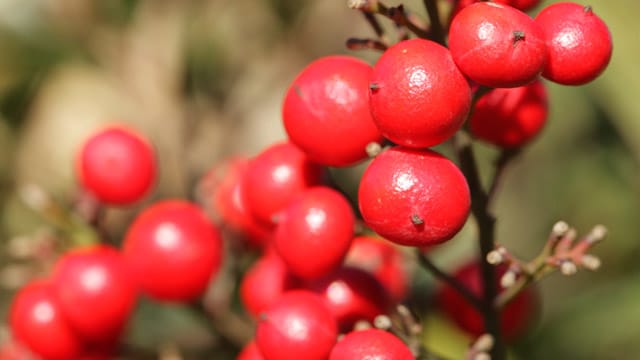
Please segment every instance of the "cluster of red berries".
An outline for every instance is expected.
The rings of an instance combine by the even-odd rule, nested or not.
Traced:
[[[129,227],[122,244],[122,250],[103,244],[80,246],[65,253],[57,260],[49,277],[32,281],[17,293],[10,310],[10,322],[13,338],[35,354],[49,360],[87,359],[109,359],[117,347],[119,339],[135,307],[140,293],[160,301],[189,302],[199,297],[205,290],[221,262],[222,244],[219,230],[198,205],[184,200],[162,200],[144,209]],[[98,132],[88,139],[79,151],[76,166],[78,179],[87,195],[106,205],[128,205],[138,201],[150,191],[155,182],[157,167],[154,151],[150,143],[134,130],[121,127],[109,127]]]
[[[201,296],[220,267],[223,235],[238,235],[263,253],[245,274],[239,286],[241,302],[258,323],[254,339],[238,357],[243,360],[344,359],[366,358],[413,359],[415,354],[395,334],[377,329],[353,331],[359,321],[373,323],[377,316],[389,313],[408,293],[405,253],[397,245],[424,247],[447,242],[464,227],[472,202],[467,180],[455,163],[429,148],[451,139],[466,123],[473,136],[503,148],[519,148],[531,140],[542,128],[547,116],[547,98],[542,77],[561,84],[578,85],[595,79],[608,64],[612,47],[608,29],[589,7],[564,2],[546,7],[534,20],[523,12],[538,1],[458,1],[449,28],[448,47],[427,39],[406,39],[386,49],[374,66],[351,56],[328,56],[312,62],[295,78],[284,99],[283,123],[290,140],[271,145],[252,158],[235,157],[209,171],[200,182],[201,205],[182,200],[162,200],[144,209],[130,225],[120,250],[104,245],[79,248],[62,255],[49,278],[28,283],[16,296],[9,315],[14,338],[45,359],[86,359],[111,352],[126,325],[140,293],[161,301],[188,302]],[[156,176],[155,156],[151,144],[131,130],[116,126],[99,132],[85,143],[77,160],[77,174],[84,189],[103,204],[126,205],[138,201],[151,190]],[[358,204],[365,225],[383,238],[357,235],[355,213],[346,196],[328,185],[326,167],[347,167],[366,160],[375,153],[359,183]],[[474,334],[485,332],[481,317],[453,289],[443,288],[439,297],[441,308],[466,330]],[[502,327],[509,338],[520,335],[531,320],[530,311],[537,306],[534,294],[525,290],[504,309]],[[476,262],[460,270],[455,276],[477,296],[483,292]]]

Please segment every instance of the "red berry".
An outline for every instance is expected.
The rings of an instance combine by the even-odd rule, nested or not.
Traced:
[[[520,336],[530,327],[539,310],[539,300],[534,287],[528,287],[515,297],[501,312],[501,332],[506,339],[511,341]],[[455,290],[448,286],[443,286],[440,290],[438,296],[438,302],[442,310],[461,328],[474,336],[478,336],[486,332],[482,315]],[[483,293],[480,265],[475,262],[471,262],[455,271],[453,276],[465,286],[474,294],[481,297]],[[496,284],[499,280],[507,269],[501,266],[496,271]],[[505,289],[499,287],[500,292]]]
[[[294,288],[298,285],[298,281],[289,271],[287,267],[277,253],[269,251],[256,261],[253,265],[244,275],[241,281],[240,288],[240,297],[247,311],[252,315],[256,316],[275,301],[286,291]]]
[[[78,155],[76,167],[78,178],[83,187],[104,203],[116,205],[125,205],[133,203],[141,199],[152,187],[156,177],[156,167],[154,151],[150,143],[135,130],[124,127],[108,127],[96,133],[84,143]]]
[[[359,206],[364,220],[369,227],[384,238],[401,245],[422,246],[441,243],[453,237],[462,227],[466,221],[470,207],[470,194],[466,179],[454,163],[438,153],[428,150],[416,150],[399,147],[395,147],[381,153],[371,163],[362,176],[359,189]]]
[[[36,281],[28,284],[17,293],[12,302],[9,314],[9,321],[12,333],[15,339],[26,346],[33,352],[48,360],[67,360],[77,358],[83,350],[84,345],[82,341],[69,324],[62,311],[53,286],[49,281]]]
[[[604,71],[610,60],[613,48],[611,35],[605,22],[598,17],[589,6],[584,6],[574,3],[563,2],[550,5],[543,9],[537,16],[535,20],[543,30],[547,44],[548,50],[547,64],[542,75],[549,80],[566,85],[581,85],[592,81]]]
[[[367,236],[358,236],[353,239],[349,251],[345,260],[345,264],[363,269],[373,274],[378,281],[383,285],[391,297],[396,302],[402,302],[405,298],[408,292],[410,280],[407,266],[408,260],[404,253],[394,244],[383,239]]]
[[[522,11],[527,11],[532,9],[536,6],[542,1],[539,0],[492,0],[493,2],[511,6]],[[483,0],[461,0],[456,3],[456,6],[453,11],[453,15],[457,14],[461,10],[465,7]]]
[[[123,244],[123,253],[132,270],[132,274],[142,290],[154,299],[173,301],[191,301],[202,294],[217,271],[221,261],[222,245],[219,231],[210,221],[199,207],[189,202],[180,200],[166,200],[154,204],[140,213],[129,228]]]
[[[387,360],[414,360],[415,358],[408,346],[395,336],[389,332],[377,329],[365,329],[367,330],[355,331],[349,333],[337,343],[331,352],[328,360],[347,360],[364,359]]]
[[[349,203],[343,195],[329,187],[315,187],[306,190],[293,199],[282,213],[281,220],[276,230],[274,241],[275,248],[294,275],[304,278],[317,278],[325,275],[340,266],[348,250],[352,240],[355,223],[355,216]]]
[[[240,236],[250,244],[257,246],[263,246],[272,235],[271,227],[257,220],[247,208],[244,192],[243,180],[249,168],[249,160],[241,157],[235,157],[213,167],[201,180],[198,187],[203,203],[223,227]]]
[[[378,280],[371,274],[359,268],[344,267],[323,278],[309,284],[309,288],[323,296],[343,332],[351,330],[357,321],[362,320],[373,322],[376,316],[388,313],[392,305],[390,297],[386,290]]]
[[[273,304],[262,314],[256,330],[256,342],[264,358],[268,360],[326,360],[337,339],[338,331],[335,319],[321,297],[311,292],[302,290],[294,290],[284,294],[277,302]]]
[[[370,142],[382,142],[382,136],[373,122],[369,102],[369,85],[371,74],[371,68],[365,61],[349,56],[328,56],[317,60],[308,65],[296,78],[286,94],[283,107],[283,121],[290,140],[306,153],[312,161],[329,166],[347,166],[367,158],[366,147]]]
[[[542,29],[526,14],[514,8],[490,2],[481,2],[467,6],[454,17],[449,30],[449,46],[453,59],[462,72],[472,80],[479,84],[492,87],[515,87],[524,85],[536,79],[542,71],[547,57],[547,50]]]
[[[471,92],[469,84],[455,64],[448,49],[432,41],[421,39],[413,39],[400,42],[386,50],[374,66],[371,83],[371,107],[375,122],[383,135],[395,143],[409,147],[420,148],[436,145],[448,139],[461,127],[470,108]]]
[[[89,341],[98,343],[111,342],[117,339],[127,322],[134,308],[136,300],[136,289],[123,258],[115,249],[102,245],[85,248],[79,248],[64,254],[56,264],[52,278],[55,291],[59,301],[60,307],[69,323],[82,338]]]
[[[473,135],[485,141],[504,148],[514,148],[524,145],[533,139],[542,129],[546,121],[548,113],[547,93],[543,81],[536,81],[528,85],[516,88],[502,89],[495,89],[484,95],[477,102],[470,118],[470,129]]]
[[[273,225],[275,219],[291,199],[308,187],[322,183],[324,179],[324,168],[310,161],[306,154],[289,142],[275,144],[264,150],[250,161],[249,168],[244,177],[243,187],[246,204],[253,215],[266,224]]]
[[[236,359],[237,360],[264,360],[264,358],[260,352],[260,351],[255,341],[256,340],[252,340],[243,348],[241,352]]]

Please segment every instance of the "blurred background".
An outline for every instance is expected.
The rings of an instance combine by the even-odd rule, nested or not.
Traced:
[[[23,186],[34,183],[62,203],[69,203],[77,191],[73,171],[74,154],[83,139],[99,126],[114,122],[131,124],[149,136],[159,151],[161,175],[153,197],[131,209],[108,209],[106,218],[111,232],[117,239],[138,210],[153,199],[172,197],[193,197],[193,185],[210,166],[232,154],[252,155],[271,142],[286,138],[280,119],[280,107],[285,90],[296,75],[309,61],[328,54],[349,53],[373,63],[379,54],[371,50],[349,51],[344,45],[346,38],[374,36],[363,17],[346,6],[346,0],[301,1],[285,0],[182,0],[0,0],[0,236],[3,246],[0,268],[2,320],[13,292],[29,275],[8,258],[19,242],[47,235],[48,227],[38,215],[25,206],[18,193]],[[599,223],[607,226],[610,236],[594,250],[604,264],[595,274],[582,271],[570,278],[555,274],[541,283],[543,311],[536,328],[513,348],[517,359],[627,359],[640,357],[640,221],[640,69],[637,64],[640,53],[640,2],[628,0],[589,0],[595,11],[608,23],[614,39],[614,53],[607,72],[591,84],[575,88],[549,84],[551,116],[542,135],[509,168],[495,208],[498,219],[498,240],[526,260],[539,252],[553,223],[563,219],[583,234]],[[185,359],[232,359],[239,348],[218,338],[207,329],[206,320],[184,307],[142,303],[124,342],[150,353],[167,346],[180,348]],[[425,341],[436,351],[451,358],[460,358],[470,341],[435,313],[427,314]],[[434,261],[449,270],[476,253],[472,225],[451,242],[431,252]],[[343,188],[353,196],[363,165],[334,174]],[[479,143],[477,148],[485,174],[489,174],[496,151]],[[416,289],[428,293],[434,289],[434,280],[416,268]],[[407,8],[426,19],[421,1],[404,1]]]

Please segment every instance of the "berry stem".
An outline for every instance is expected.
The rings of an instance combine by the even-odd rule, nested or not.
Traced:
[[[481,312],[484,307],[482,300],[472,293],[468,288],[453,277],[443,271],[430,260],[419,248],[416,252],[420,264],[434,275],[437,279],[446,283],[458,292],[462,296],[473,306]]]
[[[495,171],[493,177],[492,182],[489,187],[487,194],[488,202],[488,208],[490,208],[496,196],[495,195],[499,189],[502,183],[503,176],[506,169],[512,160],[518,156],[520,152],[519,148],[515,149],[509,149],[503,150],[496,161],[495,166]]]
[[[482,312],[487,332],[496,340],[491,352],[491,360],[505,360],[505,343],[500,333],[499,310],[493,305],[498,292],[495,267],[486,261],[487,255],[494,249],[495,225],[496,219],[489,211],[489,199],[488,194],[482,187],[477,165],[470,138],[466,133],[460,132],[454,137],[454,147],[460,161],[461,168],[467,179],[472,197],[471,210],[476,220],[479,234],[480,260],[483,286]]]
[[[430,22],[430,39],[444,46],[445,46],[445,32],[441,22],[439,13],[437,0],[424,0],[424,4],[428,14]]]

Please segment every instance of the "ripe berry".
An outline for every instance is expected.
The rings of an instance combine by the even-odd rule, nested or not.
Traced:
[[[322,183],[324,179],[324,168],[310,161],[307,155],[290,142],[276,143],[264,150],[250,161],[248,170],[244,177],[243,187],[246,204],[252,214],[264,223],[273,226],[275,218],[294,196],[309,187]]]
[[[352,240],[355,223],[355,216],[349,203],[343,195],[329,187],[314,187],[304,191],[291,201],[282,214],[281,220],[277,227],[274,242],[275,248],[292,273],[303,278],[317,278],[325,275],[338,267],[346,255]]]
[[[358,320],[373,322],[376,316],[388,313],[392,305],[390,297],[386,290],[373,275],[359,268],[342,267],[331,274],[309,284],[309,288],[323,296],[331,311],[338,322],[341,331],[350,331]]]
[[[264,360],[264,358],[260,352],[260,351],[254,339],[247,344],[245,346],[240,353],[236,359],[237,360]]]
[[[421,148],[436,145],[451,137],[462,125],[470,107],[471,91],[468,83],[453,61],[448,49],[432,41],[421,39],[413,39],[400,42],[386,50],[374,66],[371,83],[371,108],[375,123],[385,137],[398,144],[414,148]]]
[[[13,337],[32,351],[42,357],[49,360],[65,360],[77,358],[83,350],[84,344],[80,338],[71,327],[62,311],[51,282],[43,280],[29,283],[19,291],[14,298],[9,313],[9,322]]]
[[[542,1],[538,0],[492,0],[493,2],[508,5],[524,12],[532,9],[536,6]],[[483,0],[461,0],[456,3],[456,6],[452,12],[454,16],[461,10],[465,7]]]
[[[512,7],[490,2],[480,2],[468,6],[461,10],[452,21],[449,32],[449,46],[453,59],[462,72],[472,80],[479,84],[492,87],[515,87],[524,85],[535,80],[542,71],[547,57],[547,50],[542,29],[526,14]]]
[[[284,294],[277,302],[273,304],[262,314],[256,330],[256,342],[264,358],[268,360],[326,360],[337,339],[338,331],[336,322],[328,308],[321,297],[311,292],[303,290],[294,290]]]
[[[306,153],[312,161],[329,166],[347,166],[367,158],[366,147],[370,142],[382,142],[382,136],[373,122],[369,102],[369,87],[371,68],[365,61],[349,56],[328,56],[317,60],[308,65],[296,78],[286,94],[283,107],[283,121],[290,140]]]
[[[122,127],[108,127],[96,133],[85,142],[78,154],[76,165],[77,176],[82,186],[90,192],[98,199],[106,204],[125,205],[133,203],[141,199],[152,187],[156,177],[156,165],[154,151],[150,143],[133,129]]]
[[[534,320],[539,309],[539,303],[537,293],[533,287],[528,287],[507,304],[500,314],[500,320],[501,332],[506,339],[510,341],[524,334]],[[473,335],[478,336],[486,332],[482,315],[472,306],[455,290],[447,285],[440,289],[438,296],[438,303],[445,314],[451,318],[459,327]],[[471,262],[455,271],[453,276],[477,296],[482,296],[483,292],[480,265],[475,262]],[[496,274],[496,284],[499,280],[506,271],[505,267],[498,267]],[[499,287],[500,292],[505,289]]]
[[[474,110],[469,120],[471,133],[478,138],[504,148],[514,148],[524,145],[533,139],[542,129],[546,121],[548,113],[547,93],[543,82],[539,80],[525,86],[506,89],[495,89],[484,95],[476,102]]]
[[[402,245],[421,246],[437,244],[450,239],[460,230],[466,221],[470,207],[470,194],[466,179],[454,163],[438,153],[428,150],[416,150],[399,147],[395,147],[383,152],[373,160],[362,176],[359,189],[359,206],[364,220],[369,227],[384,238]]]
[[[378,329],[368,329],[364,330],[350,332],[335,345],[329,357],[329,360],[345,360],[364,359],[387,360],[414,360],[415,358],[411,351],[404,342],[389,332]]]
[[[542,75],[549,80],[566,85],[581,85],[592,81],[604,71],[610,60],[612,53],[612,42],[611,35],[607,26],[593,11],[590,7],[572,3],[563,2],[550,5],[543,9],[534,20],[543,30],[548,49],[548,55],[547,64]]]
[[[289,271],[287,267],[280,257],[273,251],[268,251],[252,265],[242,278],[240,286],[240,297],[245,308],[251,315],[256,316],[275,301],[286,291],[295,288],[299,281]]]
[[[123,258],[115,249],[102,245],[85,248],[79,248],[66,253],[60,259],[56,265],[52,277],[55,293],[58,298],[60,307],[69,323],[78,334],[85,340],[99,343],[112,342],[117,339],[127,322],[134,308],[136,300],[136,289]]]
[[[357,236],[353,240],[345,261],[346,265],[363,269],[373,274],[378,281],[384,286],[387,292],[395,302],[402,302],[406,297],[409,287],[410,280],[407,265],[408,260],[404,253],[394,244],[383,239],[367,236]]]
[[[154,204],[139,214],[129,228],[123,243],[123,253],[132,271],[132,274],[142,290],[148,295],[158,300],[179,301],[191,301],[202,294],[219,267],[221,259],[222,245],[219,231],[209,220],[204,212],[197,205],[181,200],[165,200]]]
[[[213,215],[221,226],[246,240],[250,245],[263,246],[272,235],[271,228],[256,219],[247,208],[244,192],[243,180],[249,168],[249,160],[241,157],[235,157],[213,167],[201,180],[198,186],[198,191],[202,201],[206,207]]]

